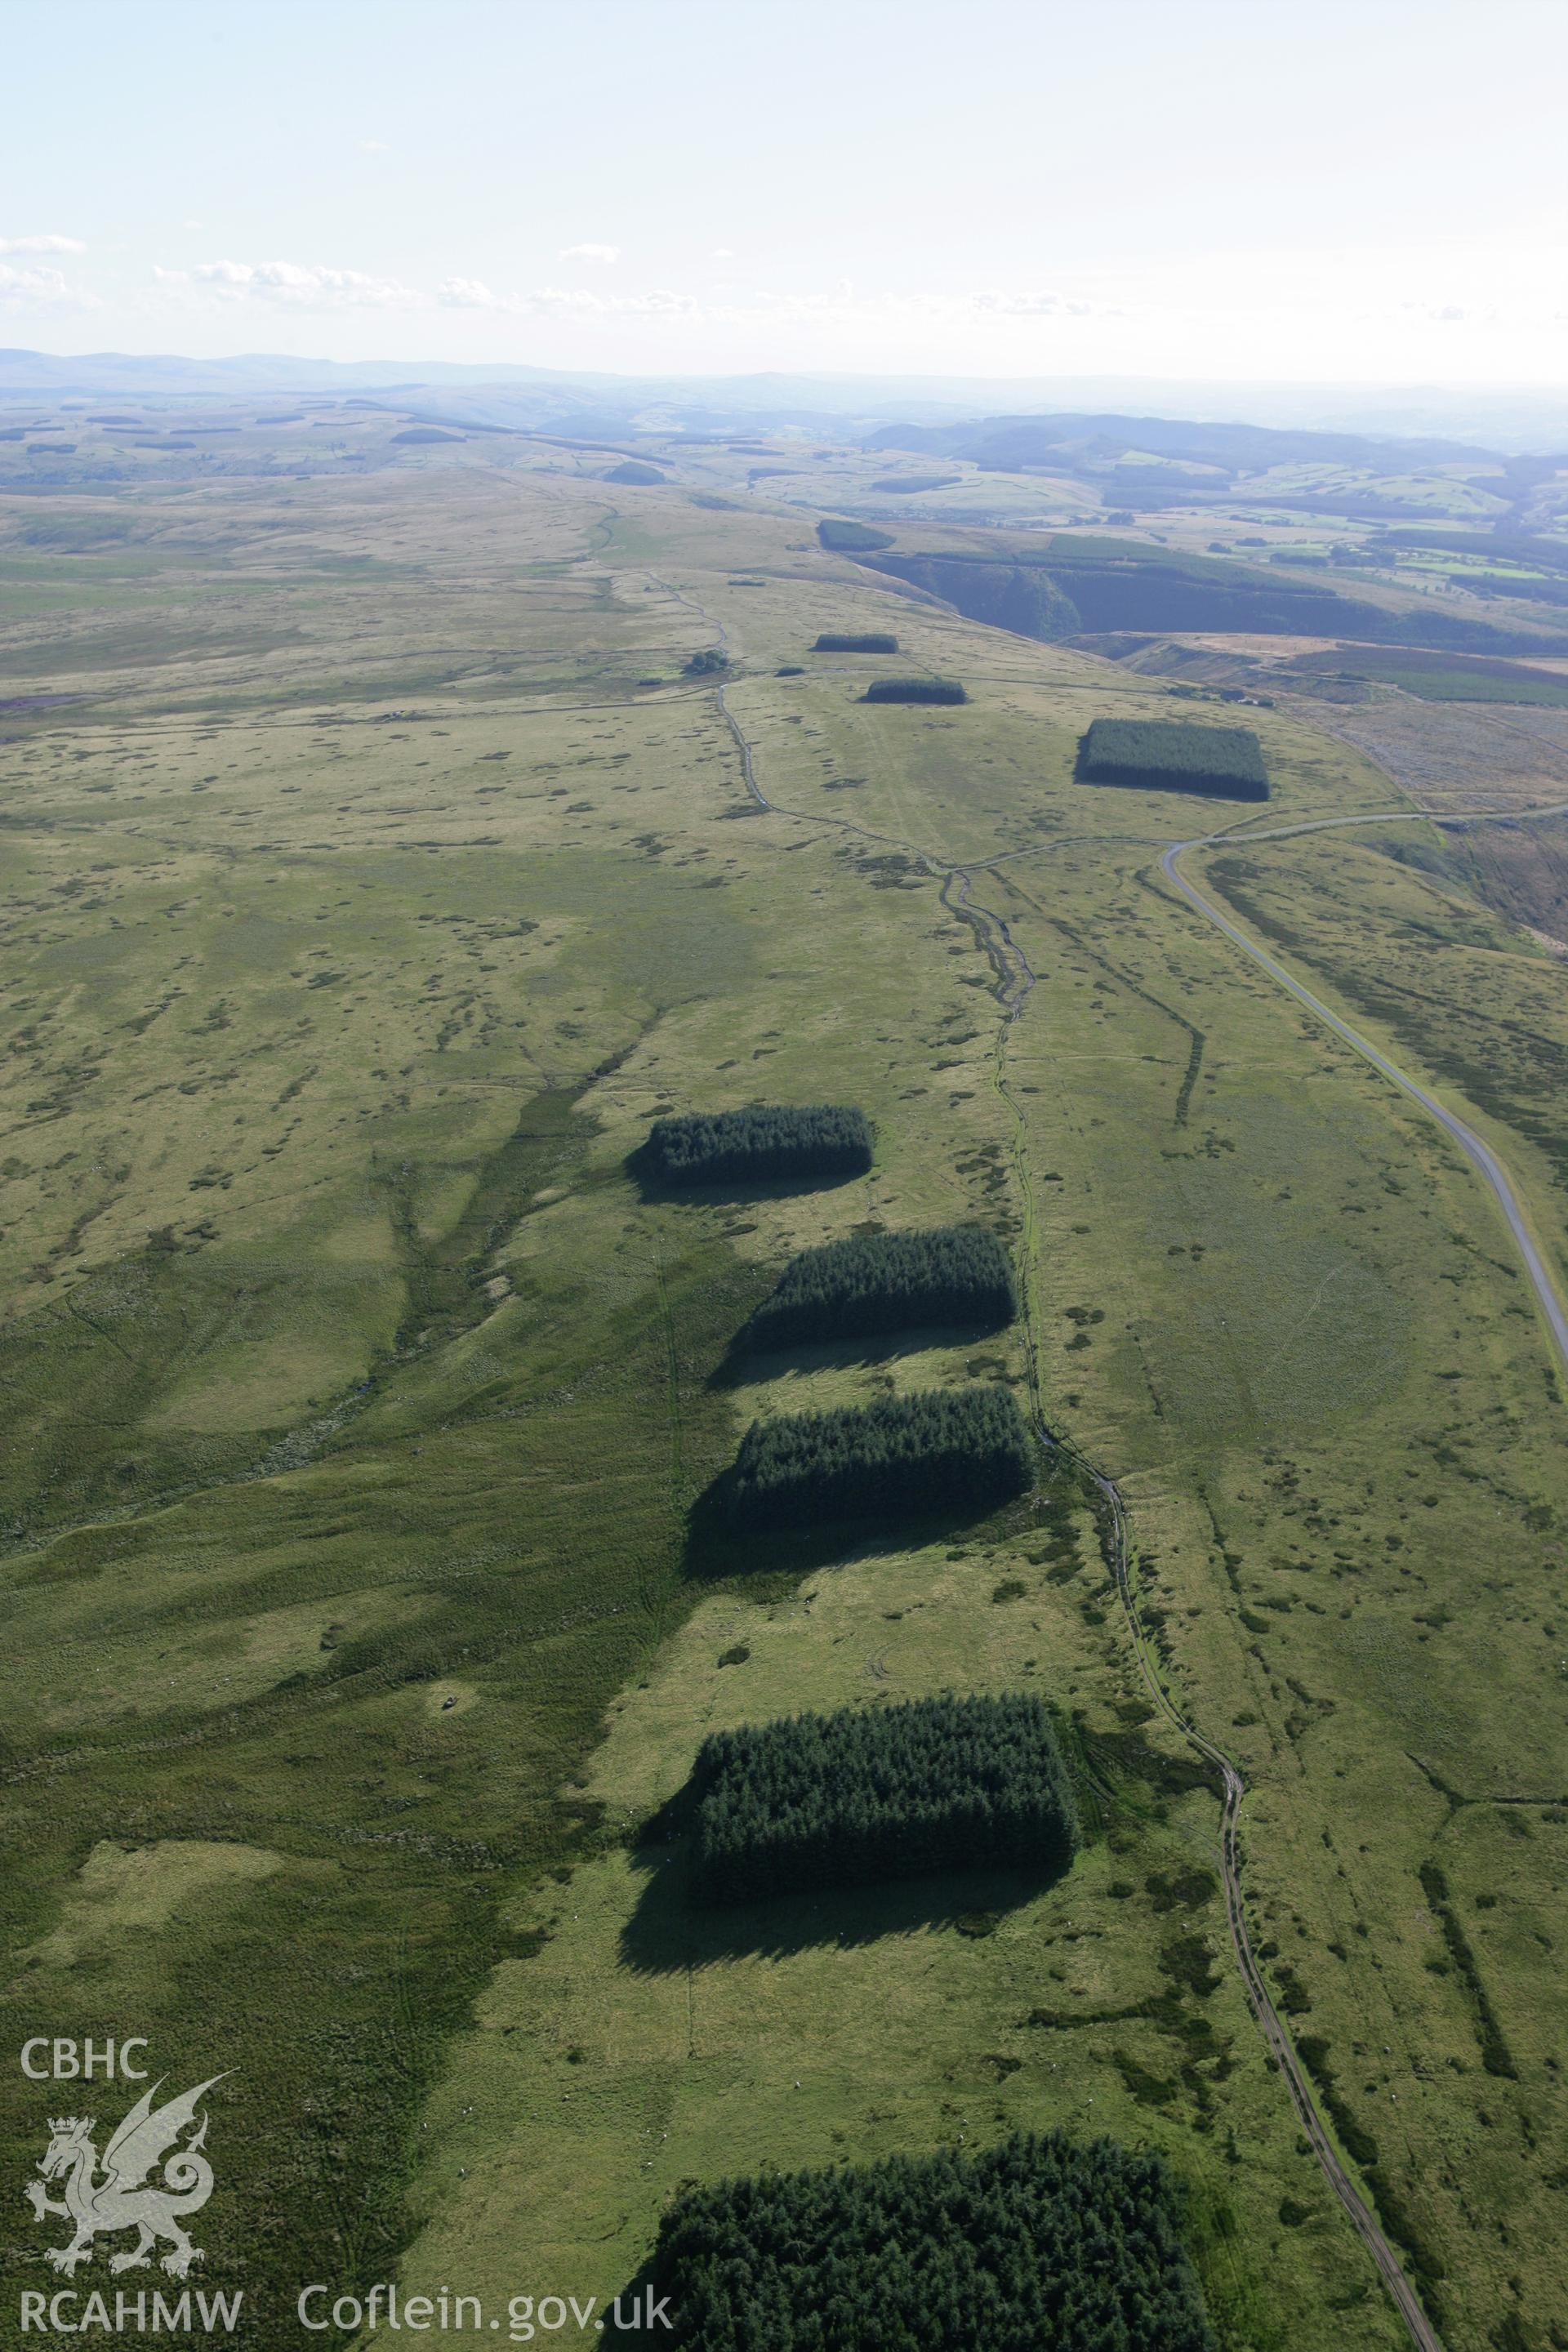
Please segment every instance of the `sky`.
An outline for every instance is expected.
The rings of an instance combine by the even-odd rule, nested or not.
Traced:
[[[36,349],[480,362],[647,375],[783,371],[1006,377],[1122,374],[1243,382],[1568,386],[1568,0],[7,0],[0,68],[8,96],[0,177],[0,343]]]

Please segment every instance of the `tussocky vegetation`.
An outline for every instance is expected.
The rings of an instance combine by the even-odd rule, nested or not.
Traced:
[[[1260,802],[1269,798],[1268,779],[1258,737],[1249,730],[1181,722],[1157,722],[1106,719],[1094,720],[1081,740],[1076,773],[1085,782]]]
[[[798,1342],[851,1338],[928,1325],[970,1326],[981,1330],[1000,1328],[1016,1313],[1016,1293],[1011,1265],[992,1231],[969,1225],[911,1232],[860,1234],[800,1253],[787,1266],[774,1292],[754,1313],[744,1336],[753,1349],[777,1348]]]
[[[987,1511],[1023,1491],[1033,1475],[1033,1459],[1026,1425],[1009,1391],[993,1385],[955,1390],[930,1390],[854,1407],[755,1421],[748,1430],[724,1486],[725,1513],[736,1528],[758,1529],[874,1517],[895,1522],[917,1514],[967,1514]]]
[[[679,1115],[657,1120],[638,1156],[645,1171],[658,1183],[672,1188],[735,1183],[837,1179],[865,1172],[872,1164],[873,1137],[869,1122],[858,1108],[843,1106],[758,1106],[724,1113]]]
[[[712,1735],[699,1751],[690,1786],[697,1801],[691,1865],[693,1891],[705,1903],[741,1903],[820,1885],[853,1885],[944,1870],[1029,1864],[1051,1874],[1068,1864],[1081,1837],[1073,1797],[1049,1716],[1037,1696],[1016,1694],[1002,1696],[934,1697],[875,1710],[849,1709]]]
[[[1052,2135],[1018,2135],[983,2153],[891,2158],[877,2165],[731,2179],[684,2190],[663,2220],[647,2276],[656,2296],[668,2297],[674,2331],[668,2340],[689,2352],[877,2352],[937,2343],[944,2352],[992,2352],[1048,2345],[1068,2352],[1217,2352],[1197,2277],[1183,2242],[1184,2205],[1179,2187],[1158,2155],[1128,2152],[1105,2138],[1082,2147]]]

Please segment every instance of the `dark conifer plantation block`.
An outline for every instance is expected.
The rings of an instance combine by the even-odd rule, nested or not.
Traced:
[[[1017,1309],[1012,1268],[995,1235],[984,1227],[948,1227],[928,1231],[858,1235],[801,1253],[787,1266],[773,1297],[755,1311],[746,1339],[755,1349],[875,1334],[931,1324],[996,1329],[1012,1321]]]
[[[692,1888],[700,1901],[732,1904],[826,1885],[855,1885],[961,1868],[1036,1865],[1052,1874],[1068,1864],[1080,1840],[1075,1803],[1048,1713],[1037,1696],[1020,1694],[1003,1696],[939,1697],[883,1708],[805,1717],[712,1736],[699,1751],[691,1784],[700,1796],[694,1845]]]
[[[872,1162],[872,1129],[861,1110],[845,1106],[754,1106],[744,1109],[716,1114],[688,1114],[657,1120],[638,1157],[646,1172],[661,1186],[679,1187],[786,1178],[835,1178],[867,1172]]]
[[[1248,729],[1142,720],[1095,719],[1081,740],[1075,772],[1079,781],[1260,802],[1269,798],[1269,784],[1258,736]]]
[[[866,1407],[783,1416],[750,1426],[726,1482],[725,1508],[732,1528],[763,1531],[865,1516],[893,1522],[916,1515],[988,1511],[1023,1491],[1031,1481],[1033,1462],[1026,1427],[1010,1391],[995,1385],[958,1390],[932,1390],[879,1400]]]
[[[827,518],[818,522],[817,532],[819,542],[826,551],[851,553],[865,552],[889,548],[894,544],[892,534],[848,519]]]
[[[686,2189],[665,2214],[647,2273],[656,2298],[667,2298],[672,2331],[661,2338],[679,2352],[890,2352],[928,2346],[955,2352],[1217,2352],[1198,2278],[1183,2241],[1184,2193],[1159,2155],[1127,2152],[1108,2138],[1080,2147],[1057,2134],[1016,2136],[982,2153],[891,2158],[875,2165],[730,2180]]]
[[[900,650],[897,636],[884,633],[822,633],[815,642],[812,650],[821,652],[857,652],[884,654],[895,654]]]
[[[932,704],[951,705],[965,704],[968,699],[966,689],[960,681],[933,677],[907,677],[875,680],[868,686],[862,699],[868,703]]]

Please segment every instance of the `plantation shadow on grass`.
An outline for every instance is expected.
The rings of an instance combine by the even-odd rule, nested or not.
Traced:
[[[689,1849],[685,1839],[673,1835],[683,1809],[679,1797],[655,1821],[670,1825],[670,1843],[663,1848],[640,1847],[634,1859],[649,1874],[620,1939],[621,1962],[638,1974],[668,1974],[716,1965],[749,1956],[781,1958],[827,1944],[851,1949],[925,1929],[954,1928],[980,1939],[992,1932],[1001,1915],[1025,1906],[1065,1875],[1069,1864],[936,1873],[860,1886],[828,1887],[811,1895],[781,1895],[763,1901],[708,1908],[690,1897]]]
[[[865,1170],[819,1175],[808,1172],[743,1181],[733,1180],[703,1185],[671,1184],[657,1174],[643,1145],[626,1156],[625,1164],[645,1204],[691,1204],[714,1206],[753,1203],[786,1199],[806,1192],[831,1192],[864,1180]]]
[[[721,1471],[689,1510],[684,1571],[689,1580],[710,1582],[769,1576],[791,1579],[845,1561],[896,1554],[970,1536],[988,1521],[1001,1527],[1021,1525],[1020,1513],[1033,1523],[1032,1496],[1027,1492],[993,1508],[910,1516],[894,1521],[868,1516],[763,1530],[735,1528],[731,1514],[733,1465]]]
[[[996,1337],[1003,1326],[984,1321],[954,1326],[923,1325],[817,1341],[802,1341],[781,1348],[752,1349],[749,1343],[750,1324],[742,1327],[707,1381],[709,1389],[726,1390],[758,1381],[832,1369],[887,1364],[941,1347],[977,1346]]]

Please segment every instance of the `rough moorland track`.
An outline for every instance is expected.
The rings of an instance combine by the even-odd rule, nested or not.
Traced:
[[[1005,1009],[994,1052],[993,1084],[1016,1119],[1015,1159],[1024,1206],[1025,1328],[1032,1418],[1043,1444],[1073,1462],[1091,1482],[1107,1507],[1111,1562],[1119,1601],[1144,1682],[1160,1715],[1218,1776],[1222,1787],[1221,1861],[1228,1927],[1246,1997],[1324,2177],[1372,2259],[1417,2352],[1443,2352],[1442,2343],[1370,2207],[1346,2171],[1315,2103],[1309,2076],[1271,1999],[1252,1946],[1243,1900],[1239,1812],[1247,1787],[1237,1765],[1184,1717],[1164,1687],[1154,1647],[1142,1622],[1131,1567],[1124,1506],[1116,1483],[1049,1427],[1043,1414],[1033,1305],[1034,1199],[1026,1166],[1024,1112],[1007,1080],[1006,1044],[1037,978],[1003,916],[973,901],[971,869],[932,857],[914,844],[838,817],[813,816],[784,808],[766,796],[756,778],[752,747],[718,686],[718,708],[738,750],[746,789],[761,810],[902,847],[931,872],[942,874],[942,902],[971,924],[997,976],[997,996]],[[1187,896],[1184,880],[1166,865],[1167,875]]]

